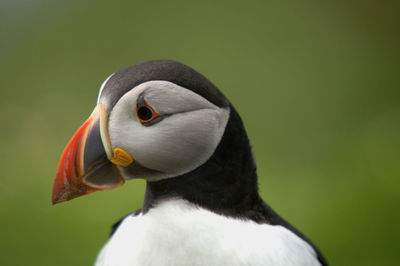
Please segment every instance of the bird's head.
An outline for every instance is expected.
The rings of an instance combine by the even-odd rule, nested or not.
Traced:
[[[220,142],[229,119],[231,110],[229,102],[215,86],[203,76],[185,65],[170,60],[158,60],[142,63],[122,70],[113,74],[103,82],[98,96],[97,105],[87,121],[79,128],[66,147],[61,157],[54,180],[52,200],[53,204],[65,201],[99,190],[108,190],[122,185],[125,181],[136,178],[141,178],[153,182],[182,175],[192,171],[202,165],[212,156]]]

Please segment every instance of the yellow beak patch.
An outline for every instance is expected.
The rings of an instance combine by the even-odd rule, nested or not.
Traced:
[[[131,164],[134,160],[130,154],[126,151],[124,149],[116,147],[113,151],[112,159],[110,160],[113,164],[125,167]]]

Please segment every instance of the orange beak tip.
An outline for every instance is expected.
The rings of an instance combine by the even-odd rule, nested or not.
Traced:
[[[88,130],[92,123],[92,117],[90,117],[78,130],[69,142],[64,150],[59,162],[53,184],[52,199],[53,205],[59,203],[70,200],[79,196],[90,193],[90,188],[86,184],[82,183],[82,178],[80,173],[83,171],[83,150]]]
[[[113,155],[111,149],[111,145],[108,140],[109,138],[106,125],[107,113],[102,108],[101,104],[99,109],[97,106],[92,114],[75,133],[66,146],[60,158],[54,179],[52,194],[52,203],[53,205],[79,197],[96,191],[112,189],[123,184],[124,180],[117,166],[118,165],[126,166],[132,163],[133,159],[127,151],[119,148],[115,149]],[[111,156],[115,164],[109,161]]]

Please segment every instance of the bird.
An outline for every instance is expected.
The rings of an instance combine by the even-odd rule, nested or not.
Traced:
[[[274,211],[259,195],[257,171],[249,139],[240,116],[232,104],[216,86],[204,76],[189,66],[173,60],[153,60],[137,64],[118,71],[108,77],[101,85],[94,110],[89,117],[76,132],[66,146],[60,158],[53,184],[52,203],[56,204],[98,191],[115,189],[130,180],[143,179],[147,182],[142,207],[126,216],[113,226],[111,235],[95,259],[95,266],[116,265],[127,266],[138,265],[328,265],[320,250],[304,235]]]

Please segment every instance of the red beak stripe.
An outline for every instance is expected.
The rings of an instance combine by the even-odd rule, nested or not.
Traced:
[[[54,180],[52,195],[52,200],[53,204],[69,200],[76,197],[93,192],[98,190],[87,185],[82,182],[82,177],[84,174],[84,167],[83,163],[84,153],[83,155],[87,135],[93,121],[93,116],[91,116],[77,131],[71,139],[64,150],[60,160],[58,166]]]

